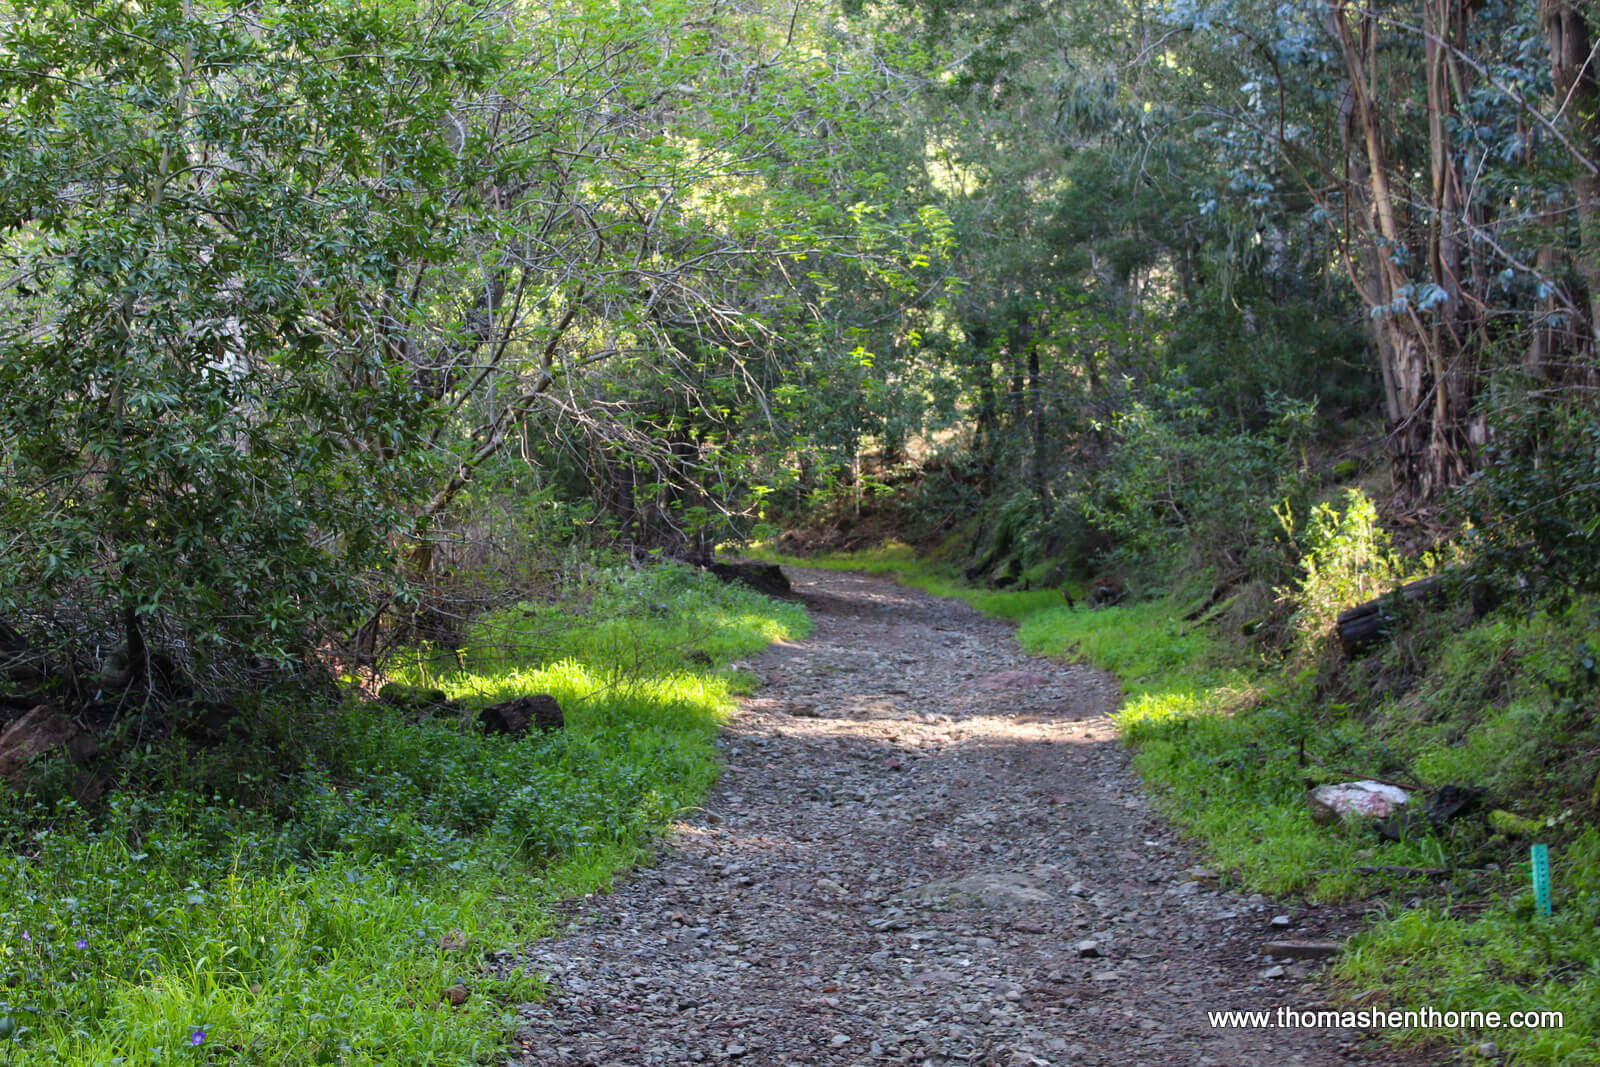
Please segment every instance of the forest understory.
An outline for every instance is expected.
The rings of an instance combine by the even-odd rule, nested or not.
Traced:
[[[1600,1033],[1600,11],[1595,0],[1324,0],[1296,5],[1242,0],[562,0],[14,0],[0,5],[0,1061],[23,1063],[481,1063],[518,1054],[546,978],[518,966],[582,899],[644,861],[719,779],[718,730],[760,680],[744,663],[779,663],[815,625],[869,628],[874,607],[806,614],[773,563],[831,572],[804,578],[991,633],[1007,664],[1051,678],[1116,677],[1124,703],[1108,716],[1173,839],[1113,804],[1117,837],[1166,886],[1191,848],[1195,902],[1282,901],[1291,923],[1348,918],[1316,996],[1331,1006],[1561,1012],[1562,1025],[1384,1033],[1422,1058],[1592,1063]],[[1090,1055],[1120,1013],[1123,1047],[1176,1061],[1227,1039],[1144,1016],[1109,994],[1156,935],[1116,933],[1108,972],[1012,985],[1001,951],[1057,952],[1049,936],[939,918],[900,931],[843,906],[893,998],[938,1005],[914,1042],[839,1026],[820,1055]],[[885,666],[931,677],[962,713],[938,724],[903,715],[905,756],[827,766],[809,745],[852,749],[856,719],[789,723],[758,697],[733,731],[738,774],[774,772],[742,817],[783,825],[778,768],[750,765],[764,738],[813,768],[802,795],[878,797],[908,767],[958,820],[956,734],[989,715],[982,648]],[[904,981],[892,935],[991,968],[975,1031],[962,1001]],[[1006,856],[1011,873],[1111,930],[1110,883],[1076,897],[1064,872],[1089,860],[1030,837]],[[883,909],[916,878],[960,875],[921,853],[861,883],[823,873],[794,891]],[[1220,963],[1197,948],[1184,965],[1279,989],[1301,962]],[[1016,624],[1017,653],[993,622],[837,569],[889,576]],[[1134,801],[1118,747],[1097,732],[1092,777]],[[1095,1022],[1036,1041],[1021,1004],[1069,1017],[1068,998]],[[845,806],[812,797],[802,809],[854,835]],[[1376,818],[1326,816],[1355,782]],[[1000,817],[950,845],[1002,848]],[[919,689],[872,679],[896,715]],[[1382,1057],[1358,1034],[1334,1052]],[[1038,796],[1011,800],[1046,826]]]

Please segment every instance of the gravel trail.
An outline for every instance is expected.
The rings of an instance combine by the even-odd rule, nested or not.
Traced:
[[[1277,937],[1315,938],[1332,919],[1215,887],[1187,848],[1150,808],[1107,717],[1118,701],[1114,682],[1090,668],[1025,657],[1004,622],[877,577],[795,569],[790,575],[817,621],[812,639],[770,648],[748,664],[766,679],[721,738],[727,769],[701,811],[674,828],[658,866],[636,872],[613,894],[580,901],[568,936],[527,945],[522,963],[552,977],[551,999],[522,1007],[522,1064],[639,1065],[741,1062],[745,1064],[1264,1064],[1399,1063],[1403,1058],[1345,1031],[1213,1029],[1207,1011],[1317,1006],[1314,964],[1268,958],[1264,944]]]

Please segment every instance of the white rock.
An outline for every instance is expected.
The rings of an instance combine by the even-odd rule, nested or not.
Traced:
[[[1372,819],[1386,818],[1409,802],[1411,796],[1406,790],[1384,783],[1365,780],[1349,783],[1319,786],[1307,793],[1307,801],[1314,821],[1325,825],[1337,822],[1347,816]]]

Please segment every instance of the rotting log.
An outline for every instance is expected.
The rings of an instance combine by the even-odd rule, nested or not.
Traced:
[[[1336,625],[1339,640],[1346,655],[1354,656],[1388,636],[1392,626],[1410,607],[1437,603],[1443,600],[1448,588],[1444,576],[1435,575],[1411,582],[1390,593],[1345,610],[1337,616]]]
[[[517,698],[484,708],[478,720],[488,734],[521,736],[532,726],[543,732],[565,729],[564,711],[554,696],[548,694],[536,694]]]
[[[777,564],[746,561],[728,561],[724,562],[710,562],[705,569],[724,582],[741,583],[766,595],[781,598],[793,596],[791,583]]]

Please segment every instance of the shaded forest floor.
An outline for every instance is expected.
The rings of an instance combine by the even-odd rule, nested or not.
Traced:
[[[766,683],[743,707],[722,740],[727,768],[699,815],[677,826],[662,862],[607,896],[584,899],[566,938],[530,944],[524,964],[553,977],[548,1001],[524,1006],[520,1048],[525,1063],[670,1064],[689,1062],[1014,1064],[1402,1062],[1400,1055],[1350,1031],[1213,1028],[1208,1011],[1312,1008],[1321,1002],[1316,965],[1270,958],[1269,940],[1337,937],[1355,926],[1358,916],[1336,908],[1305,910],[1218,888],[1145,799],[1110,720],[1118,696],[1114,682],[1095,670],[1026,657],[1007,626],[962,604],[861,574],[796,569],[791,576],[818,624],[811,639],[775,645],[749,662]]]

